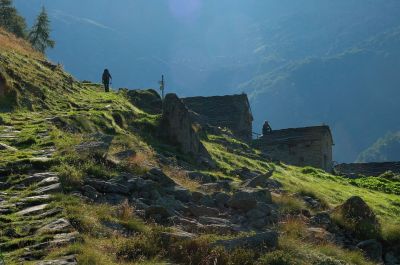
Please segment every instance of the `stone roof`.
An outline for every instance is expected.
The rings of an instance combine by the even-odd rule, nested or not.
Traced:
[[[329,134],[333,144],[333,139],[331,131],[329,126],[324,125],[318,126],[295,128],[291,128],[278,130],[272,130],[269,134],[263,135],[261,139],[262,139],[264,143],[269,144],[284,144],[295,143],[299,142],[320,140],[325,134]]]

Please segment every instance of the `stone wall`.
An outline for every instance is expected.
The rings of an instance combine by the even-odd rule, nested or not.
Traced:
[[[239,95],[218,96],[208,97],[194,97],[184,98],[183,101],[189,109],[198,114],[202,123],[207,123],[213,126],[229,128],[232,131],[234,135],[243,140],[249,143],[252,139],[252,125],[253,117],[251,111],[249,102],[246,94]]]
[[[385,162],[381,163],[358,163],[346,164],[342,164],[335,166],[335,170],[338,174],[348,176],[362,175],[367,176],[378,176],[388,171],[392,171],[393,173],[400,174],[400,162]]]
[[[254,141],[255,147],[263,151],[263,153],[273,160],[277,160],[289,164],[299,166],[311,166],[323,169],[327,171],[332,171],[333,162],[332,161],[332,148],[333,142],[331,133],[328,126],[318,126],[316,127],[296,128],[280,130],[276,130],[269,133]]]

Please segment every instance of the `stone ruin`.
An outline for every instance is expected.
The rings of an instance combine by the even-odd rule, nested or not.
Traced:
[[[233,134],[240,139],[246,142],[251,142],[252,138],[252,127],[253,117],[248,98],[246,94],[241,94],[239,95],[216,96],[208,97],[190,97],[182,99],[188,108],[195,113],[196,121],[203,125],[204,124],[209,124],[216,127],[227,128],[232,131]]]
[[[181,152],[194,156],[198,161],[196,162],[210,164],[212,160],[208,152],[201,142],[198,134],[193,127],[193,121],[185,104],[178,98],[176,94],[167,94],[164,100],[163,105],[162,119],[160,125],[160,132],[161,136],[172,144],[179,147]]]
[[[314,126],[316,127],[293,128],[278,130],[274,130],[262,136],[261,138],[254,141],[254,145],[262,151],[272,160],[281,161],[288,164],[299,166],[311,166],[323,169],[329,172],[333,169],[332,153],[333,139],[329,126]]]

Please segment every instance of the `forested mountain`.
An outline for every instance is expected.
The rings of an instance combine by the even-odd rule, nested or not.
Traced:
[[[396,73],[400,71],[396,51],[398,28],[400,24],[400,3],[395,0],[345,0],[335,1],[323,0],[299,1],[289,0],[279,1],[275,0],[261,1],[163,0],[148,1],[142,0],[102,0],[94,1],[61,0],[33,1],[16,0],[15,4],[31,25],[43,2],[52,18],[53,34],[58,46],[48,54],[55,62],[60,62],[77,77],[83,80],[99,81],[102,70],[107,66],[113,74],[115,87],[156,87],[161,74],[166,74],[167,89],[185,96],[248,92],[252,97],[253,109],[256,119],[256,131],[260,128],[262,120],[269,119],[275,128],[292,127],[317,123],[326,123],[332,125],[336,144],[336,159],[340,161],[354,161],[360,152],[389,130],[396,130],[392,115],[395,108],[391,103],[386,104],[385,99],[391,100],[397,94],[393,87],[399,82]],[[378,93],[378,100],[370,98]],[[374,115],[366,115],[368,110]],[[373,106],[368,105],[372,100]]]
[[[383,137],[377,140],[374,144],[359,155],[357,162],[383,162],[400,161],[400,132],[396,133],[389,133]]]

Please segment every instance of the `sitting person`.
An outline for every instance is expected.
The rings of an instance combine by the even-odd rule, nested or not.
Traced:
[[[263,126],[262,133],[263,131],[263,135],[265,135],[273,131],[272,130],[272,129],[268,121],[265,121]]]

